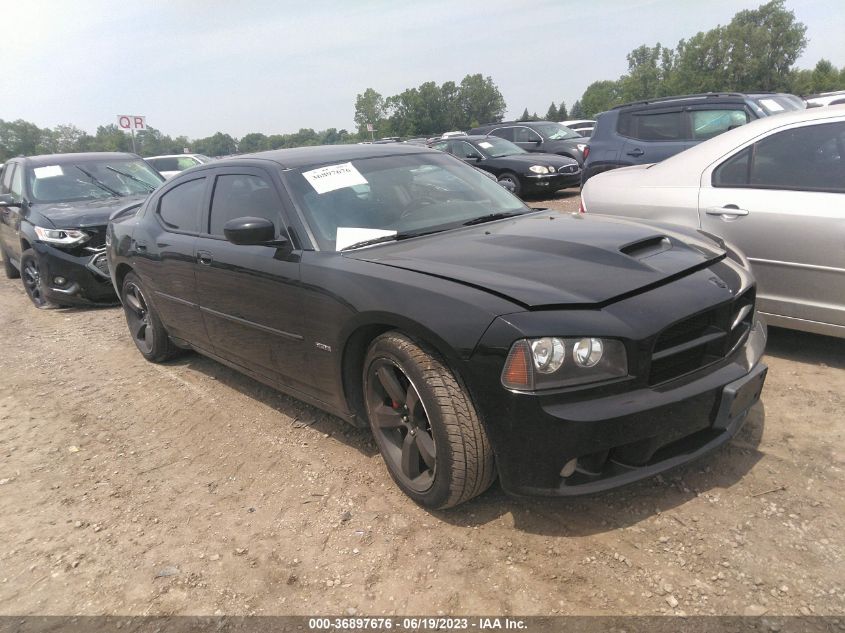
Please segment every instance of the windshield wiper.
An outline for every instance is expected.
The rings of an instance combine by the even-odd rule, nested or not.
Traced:
[[[344,251],[361,247],[392,241],[396,241],[433,234],[442,231],[446,229],[435,229],[426,231],[412,232],[398,233],[390,235],[385,235],[354,243],[339,250]]]
[[[141,184],[150,192],[155,191],[156,187],[145,181],[134,176],[134,175],[124,172],[113,167],[107,164],[106,169],[111,171],[117,173]]]
[[[121,197],[120,193],[104,184],[91,173],[78,165],[74,164],[73,166],[80,170],[84,174],[90,179],[92,183],[116,197]]]
[[[518,212],[498,212],[475,218],[467,221],[463,223],[463,226],[470,226],[515,216],[521,215],[527,212],[524,211],[520,211]]]

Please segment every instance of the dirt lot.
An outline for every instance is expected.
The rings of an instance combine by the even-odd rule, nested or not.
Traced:
[[[131,344],[120,309],[38,311],[29,304],[18,282],[1,280],[0,295],[0,614],[643,614],[845,614],[845,472],[845,341],[778,330],[770,331],[768,383],[743,432],[733,443],[700,463],[619,491],[579,500],[513,500],[495,486],[482,497],[453,511],[432,514],[415,506],[394,487],[368,434],[194,354],[160,367],[145,362]],[[546,206],[577,211],[577,195],[563,193]]]

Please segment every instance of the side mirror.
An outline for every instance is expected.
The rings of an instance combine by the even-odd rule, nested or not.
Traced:
[[[0,194],[0,207],[22,207],[22,202],[15,200],[12,194]]]
[[[275,227],[272,222],[264,218],[248,217],[243,217],[230,220],[224,226],[224,235],[227,240],[237,245],[265,245],[280,246],[288,241],[283,238],[277,238]]]

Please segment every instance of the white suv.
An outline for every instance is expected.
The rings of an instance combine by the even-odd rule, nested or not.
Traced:
[[[210,162],[212,159],[204,155],[198,154],[175,154],[150,157],[146,158],[146,161],[167,179],[189,168]]]

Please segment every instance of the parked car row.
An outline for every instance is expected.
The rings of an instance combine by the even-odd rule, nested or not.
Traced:
[[[770,324],[834,336],[845,336],[845,106],[832,106],[767,117],[725,133],[656,164],[634,166],[603,173],[589,180],[582,190],[582,208],[588,213],[600,213],[697,228],[730,241],[747,254],[758,280],[758,309]]]
[[[455,506],[483,492],[498,475],[504,489],[518,494],[564,496],[597,492],[648,477],[701,456],[730,440],[740,429],[750,407],[759,399],[767,371],[761,361],[767,333],[755,310],[756,286],[746,258],[729,244],[692,228],[668,228],[591,215],[559,215],[528,207],[478,166],[500,160],[550,169],[578,177],[575,159],[526,152],[496,135],[443,138],[447,152],[406,144],[312,147],[259,153],[196,166],[163,183],[160,175],[133,155],[72,155],[14,159],[4,169],[3,227],[4,259],[15,273],[33,250],[35,266],[24,268],[33,303],[65,302],[72,283],[77,301],[96,299],[89,291],[106,271],[123,307],[130,336],[143,357],[158,363],[190,348],[353,423],[371,428],[391,477],[408,496],[430,509]]]

